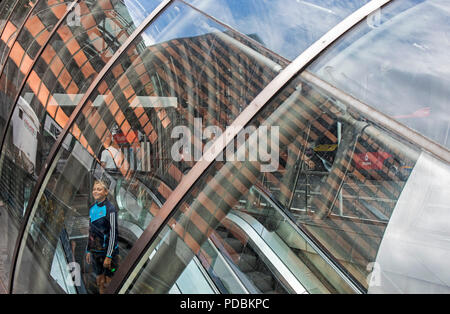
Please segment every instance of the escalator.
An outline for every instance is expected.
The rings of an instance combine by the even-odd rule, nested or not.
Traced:
[[[228,294],[241,294],[332,293],[340,292],[355,293],[354,289],[334,267],[330,261],[296,226],[291,219],[261,186],[253,186],[247,194],[243,196],[202,245],[199,251],[188,263],[174,285],[170,288],[169,293]],[[68,293],[97,293],[94,274],[90,266],[85,264],[85,249],[88,218],[70,208],[64,208],[67,218],[62,233],[58,237],[50,274],[56,290],[61,289]],[[131,181],[117,181],[114,193],[114,200],[119,210],[119,238],[120,253],[122,261],[165,200],[159,187],[164,184],[161,179],[135,176]],[[80,285],[71,286],[70,281],[71,265],[80,265],[82,277],[78,278]],[[153,290],[142,283],[139,288],[140,293],[149,293]],[[33,238],[46,232],[37,232],[32,228],[30,232]],[[48,195],[49,200],[65,206],[53,196]],[[171,229],[168,228],[159,235],[164,238]],[[145,272],[140,275],[145,278]]]
[[[114,194],[115,196],[115,202],[119,212],[119,238],[120,254],[122,261],[129,252],[134,242],[141,236],[146,227],[153,217],[155,212],[155,208],[160,209],[163,203],[160,201],[161,195],[154,187],[164,183],[160,179],[152,177],[141,178],[141,175],[136,175],[130,181],[126,181],[121,178],[116,181]],[[200,293],[205,294],[218,293],[219,291],[210,279],[197,257],[195,257],[185,270],[173,287],[171,288],[170,293]],[[195,278],[195,284],[193,284],[193,278]]]
[[[258,244],[257,235],[252,237],[247,234],[248,238],[244,241],[240,240],[227,228],[222,225],[215,230],[221,236],[222,248],[222,252],[226,252],[229,256],[228,260],[233,264],[236,272],[249,291],[249,293],[277,294],[296,293],[301,293],[305,292],[302,286],[295,280],[293,280],[297,285],[299,289],[295,290],[281,275],[277,273],[276,265],[279,265],[280,259],[276,256],[269,257],[262,254],[263,251],[268,252],[269,247],[265,246],[263,250]],[[246,230],[248,226],[244,219],[240,221],[239,217],[233,214],[229,214],[225,223],[230,224],[235,224],[234,229],[239,225],[234,220],[239,220],[241,227],[242,225]]]
[[[236,207],[229,213],[237,216],[246,221],[265,243],[282,261],[284,265],[295,278],[303,286],[307,293],[359,293],[358,289],[342,270],[338,267],[336,262],[301,229],[296,222],[297,218],[276,201],[272,194],[259,184],[255,184],[240,201],[240,206]]]
[[[270,249],[259,237],[257,232],[250,236],[251,226],[244,220],[235,215],[230,213],[202,246],[201,250],[187,267],[193,272],[193,264],[198,266],[197,273],[203,277],[206,273],[213,285],[216,293],[301,293],[306,291],[294,277],[293,283],[278,271],[283,264],[278,255],[271,252],[271,259],[267,256]],[[163,201],[156,196],[157,191],[152,191],[148,184],[149,178],[145,179],[146,184],[136,176],[133,180],[126,185],[133,188],[126,188],[123,182],[117,184],[116,193],[116,200],[121,213],[128,212],[122,216],[122,224],[139,224],[138,217],[143,221],[148,221],[144,214],[137,214],[136,207],[139,206],[141,211],[151,214],[148,209],[152,207],[149,200],[161,208]],[[176,293],[183,290],[185,294],[193,292],[182,288],[183,273],[177,283],[169,292]],[[150,178],[154,183],[160,179]]]
[[[207,275],[218,293],[284,294],[289,293],[356,293],[356,289],[322,252],[298,228],[292,220],[292,216],[287,215],[270,197],[261,187],[254,186],[250,191],[250,195],[243,197],[205,242],[191,264],[199,265],[198,274]],[[143,198],[151,198],[160,208],[164,200],[156,198],[156,193],[139,179],[135,178],[134,186],[140,186],[146,193],[133,194],[131,189],[127,190],[130,207],[144,204]],[[126,206],[124,191],[116,194],[122,196],[118,203],[122,206]],[[139,288],[140,293],[152,292],[142,284]],[[148,212],[149,204],[147,199],[146,206],[140,208]],[[164,238],[170,231],[166,230],[159,237]],[[178,288],[171,288],[170,294],[182,289]],[[192,293],[184,288],[184,293]],[[145,277],[145,271],[139,275]]]

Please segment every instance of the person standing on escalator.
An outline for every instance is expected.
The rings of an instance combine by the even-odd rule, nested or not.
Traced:
[[[100,159],[101,161],[101,166],[109,172],[113,174],[117,172],[120,165],[121,153],[120,148],[116,140],[112,134],[107,134],[105,140],[105,145],[108,147],[102,151]]]
[[[95,181],[92,193],[95,203],[90,207],[89,214],[90,216],[89,231],[86,259],[87,265],[92,263],[96,276],[96,282],[100,294],[103,294],[113,275],[118,266],[119,258],[118,238],[117,215],[117,211],[114,205],[107,199],[108,191],[106,184],[102,181]]]

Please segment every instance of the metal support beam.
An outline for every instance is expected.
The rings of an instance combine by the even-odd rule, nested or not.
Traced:
[[[9,126],[11,122],[12,116],[15,109],[20,96],[25,86],[29,76],[38,60],[50,41],[52,37],[56,32],[59,27],[80,0],[75,0],[68,8],[65,13],[62,17],[57,23],[50,34],[46,42],[42,45],[29,69],[22,82],[14,101],[7,120],[3,134],[1,135],[0,144],[0,155],[3,150],[7,131]],[[17,256],[18,248],[22,238],[23,234],[24,227],[27,220],[27,213],[25,211],[24,220],[20,228],[18,237],[16,241],[16,245],[14,251],[12,259],[10,275],[9,282],[9,293],[12,293],[14,275]],[[33,202],[28,202],[28,208],[32,203]],[[25,24],[29,16],[28,16],[24,23]]]

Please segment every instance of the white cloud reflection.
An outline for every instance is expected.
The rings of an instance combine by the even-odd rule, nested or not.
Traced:
[[[311,66],[309,70],[316,72],[319,76],[370,105],[389,115],[396,117],[403,123],[443,145],[450,148],[449,130],[450,122],[449,102],[450,98],[450,64],[448,56],[450,49],[450,3],[446,1],[425,1],[409,0],[396,2],[382,10],[383,23],[378,28],[370,29],[364,22],[341,43],[328,51],[326,57]],[[421,117],[413,116],[414,112],[429,108],[429,114]],[[404,9],[404,5],[410,5],[408,9]]]
[[[265,0],[192,0],[190,2],[200,9],[215,17],[241,32],[248,35],[255,34],[266,47],[288,59],[292,60],[330,29],[368,1],[364,0],[341,1],[335,0],[304,1],[298,0],[285,0],[281,1]]]

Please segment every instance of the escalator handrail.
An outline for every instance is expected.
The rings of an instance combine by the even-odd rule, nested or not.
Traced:
[[[308,293],[304,286],[291,270],[275,251],[255,229],[253,225],[248,220],[248,216],[245,220],[242,216],[234,214],[231,212],[227,215],[227,219],[233,223],[243,231],[247,235],[253,246],[259,252],[258,256],[264,256],[264,264],[272,266],[271,272],[276,277],[278,281],[282,283],[292,292],[298,294]]]

